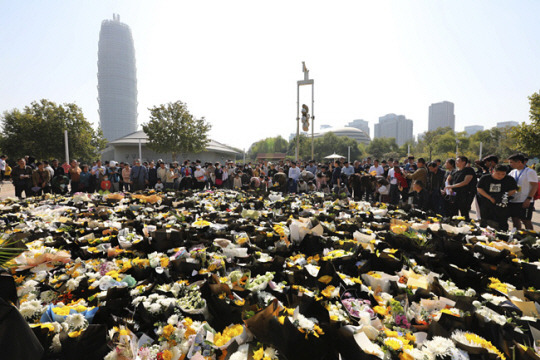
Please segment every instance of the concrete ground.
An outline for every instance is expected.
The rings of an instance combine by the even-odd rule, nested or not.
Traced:
[[[10,197],[14,196],[15,192],[14,191],[14,187],[11,182],[6,182],[6,181],[2,184],[0,184],[1,188],[0,189],[0,200],[7,198],[5,197]],[[535,204],[537,210],[533,214],[533,226],[535,231],[540,231],[540,200],[536,200]],[[477,219],[476,212],[476,205],[473,201],[472,210],[470,214],[471,219]],[[511,220],[510,222],[510,228],[512,228]]]

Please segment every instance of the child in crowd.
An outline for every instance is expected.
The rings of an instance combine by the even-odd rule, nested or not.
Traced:
[[[307,184],[308,188],[308,192],[311,193],[316,191],[317,189],[316,185],[312,182],[314,181],[309,181]]]
[[[384,203],[388,203],[390,199],[389,196],[389,188],[388,183],[385,179],[381,178],[377,180],[377,189],[376,191],[379,195],[379,201]]]
[[[163,183],[162,183],[160,178],[158,178],[155,186],[155,190],[158,192],[162,192],[164,187]]]
[[[240,190],[242,187],[242,181],[239,173],[236,173],[233,180],[233,189],[236,190]]]
[[[306,182],[302,179],[299,179],[297,186],[297,193],[301,194],[302,193],[306,193],[308,190],[308,186]]]

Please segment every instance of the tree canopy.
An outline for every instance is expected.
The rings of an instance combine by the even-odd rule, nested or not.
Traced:
[[[374,138],[370,143],[366,149],[367,153],[371,155],[372,157],[377,158],[383,158],[386,153],[394,152],[398,152],[399,148],[396,142],[395,138]]]
[[[529,117],[531,124],[522,123],[518,126],[514,127],[511,134],[516,140],[516,145],[517,149],[532,156],[540,155],[540,92],[536,92],[529,97],[530,106]]]
[[[289,144],[281,135],[276,137],[271,137],[260,140],[256,142],[251,145],[248,151],[248,157],[252,159],[256,158],[258,154],[263,153],[286,153],[288,149]]]
[[[161,153],[171,153],[174,160],[178,154],[187,153],[196,153],[204,151],[210,140],[208,136],[211,125],[207,123],[204,117],[197,119],[189,112],[186,104],[180,101],[176,101],[167,104],[163,104],[149,108],[150,112],[150,120],[142,126],[145,133],[148,137],[148,147],[154,151]]]
[[[100,130],[94,130],[84,116],[82,111],[76,104],[70,103],[60,105],[45,99],[33,102],[22,110],[14,109],[3,113],[1,120],[2,135],[0,139],[0,148],[13,159],[29,155],[39,159],[64,159],[65,153],[64,130],[68,131],[69,154],[71,158],[89,161],[99,156],[99,152],[105,147],[106,143]]]

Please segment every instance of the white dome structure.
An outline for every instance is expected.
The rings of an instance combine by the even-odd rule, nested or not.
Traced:
[[[369,136],[363,131],[359,129],[351,127],[342,127],[340,128],[330,128],[323,132],[317,133],[314,134],[314,138],[318,138],[322,137],[327,133],[331,132],[338,136],[343,136],[351,138],[362,144],[367,145],[369,144],[371,140]]]

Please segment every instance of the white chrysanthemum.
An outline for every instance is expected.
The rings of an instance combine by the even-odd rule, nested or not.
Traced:
[[[299,327],[309,330],[313,330],[314,328],[315,323],[310,319],[307,318],[301,314],[298,314],[297,319]]]
[[[51,352],[55,353],[59,353],[61,350],[60,334],[57,334],[53,337],[52,342],[50,348]]]
[[[69,326],[72,329],[77,329],[77,330],[82,328],[87,324],[87,320],[85,318],[82,314],[76,313],[78,314],[72,314],[67,316],[65,321]]]
[[[272,347],[266,347],[264,351],[264,355],[265,357],[269,357],[270,359],[274,359],[278,358],[278,351]]]
[[[151,313],[156,314],[160,312],[162,308],[161,305],[157,303],[150,304],[150,307],[148,309]]]
[[[74,278],[76,279],[71,278],[73,279],[68,280],[66,284],[67,290],[69,291],[73,291],[78,288],[80,280],[78,279],[80,278]]]
[[[451,339],[438,336],[434,336],[432,340],[424,342],[423,345],[427,350],[436,356],[441,356],[441,357],[449,355],[451,351],[455,346],[453,341]]]
[[[17,288],[17,294],[20,298],[21,297],[25,295],[28,294],[37,290],[36,287],[38,284],[38,282],[34,280],[28,280],[21,286]]]
[[[55,292],[51,290],[49,290],[42,292],[40,295],[41,301],[46,303],[50,303],[54,300],[55,300],[57,296],[56,292]]]
[[[37,315],[40,315],[42,311],[43,307],[41,305],[40,301],[34,300],[30,300],[32,301],[27,301],[21,304],[19,310],[21,314],[24,318],[28,320]]]
[[[173,325],[173,326],[178,324],[179,318],[177,314],[173,314],[175,315],[170,316],[168,320],[167,321],[168,324]]]
[[[247,360],[248,358],[249,345],[248,344],[244,344],[240,346],[239,346],[237,350],[230,358],[230,360]]]
[[[421,350],[417,348],[412,348],[414,349],[408,349],[404,350],[404,352],[414,358],[414,360],[435,360],[435,356],[426,349]]]
[[[104,357],[104,360],[116,360],[118,359],[118,355],[116,349],[116,348],[112,350]]]

